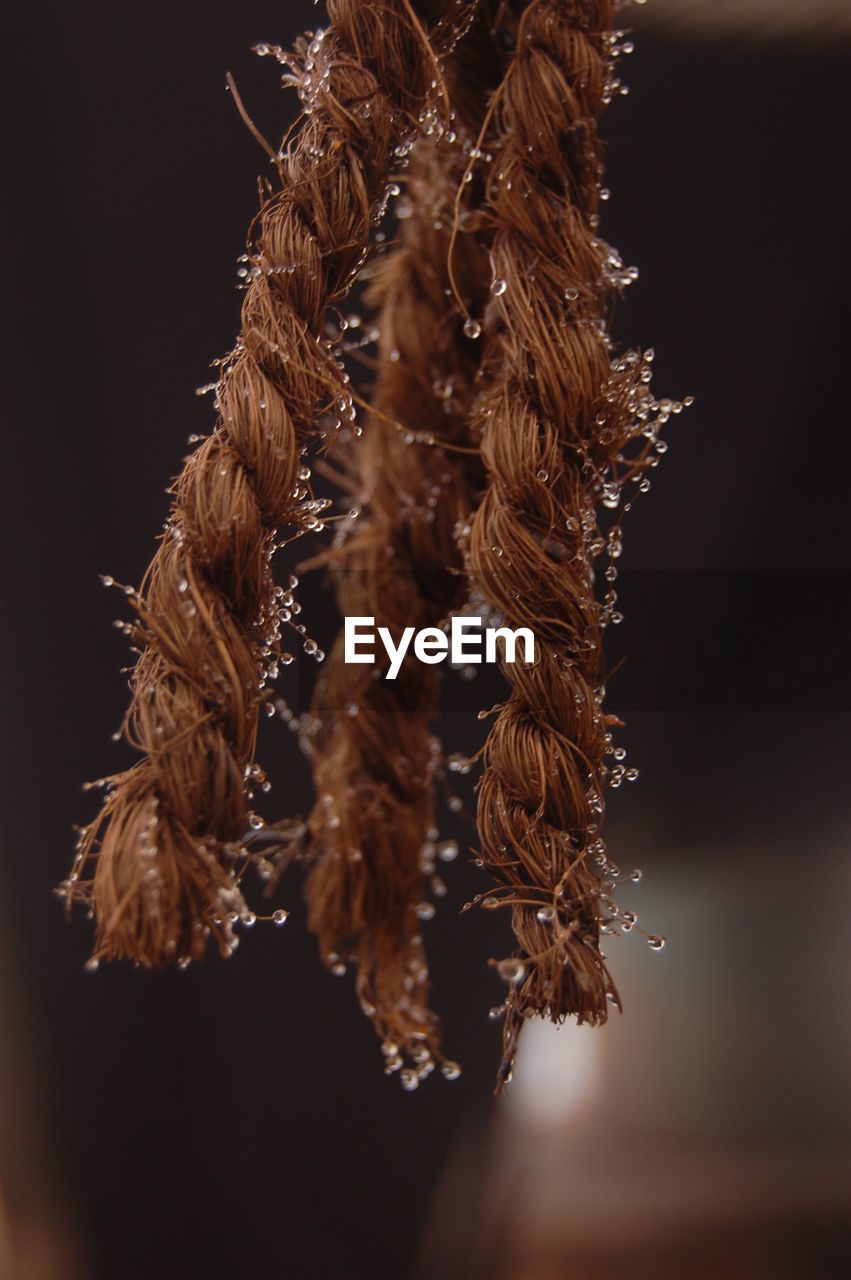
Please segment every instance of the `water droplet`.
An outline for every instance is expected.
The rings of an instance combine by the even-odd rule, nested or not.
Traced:
[[[420,920],[427,921],[432,919],[435,914],[435,908],[432,903],[424,901],[418,904],[415,908],[415,914]]]
[[[447,840],[440,843],[437,848],[437,855],[440,860],[444,862],[450,862],[457,858],[459,850],[456,840]]]
[[[648,944],[652,950],[659,951],[665,947],[666,943],[666,939],[660,935],[654,935],[649,935],[647,939]]]
[[[480,338],[482,331],[482,327],[480,323],[472,318],[468,318],[465,322],[463,328],[464,335],[468,338],[474,340]]]
[[[280,908],[275,910],[272,916],[273,923],[277,926],[281,926],[286,922],[289,913],[285,910]]]
[[[419,1087],[419,1078],[417,1072],[409,1068],[401,1070],[399,1079],[401,1086],[407,1092],[413,1092]]]
[[[556,918],[556,909],[552,906],[545,906],[538,909],[536,913],[536,918],[539,922],[548,924],[553,922]]]
[[[536,474],[536,478],[543,483],[547,482],[549,478],[549,474],[547,470],[543,468],[539,468]]]
[[[492,295],[498,297],[503,295],[507,288],[507,282],[501,278],[495,278],[491,284],[491,291]]]
[[[454,1061],[448,1060],[441,1065],[441,1074],[448,1080],[456,1080],[461,1074],[461,1068],[460,1064]]]
[[[515,984],[521,983],[526,973],[526,967],[522,960],[512,957],[500,961],[497,966],[497,971],[503,980]]]

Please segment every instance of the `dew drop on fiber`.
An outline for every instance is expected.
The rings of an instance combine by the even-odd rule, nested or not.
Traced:
[[[499,962],[497,966],[497,972],[502,979],[513,984],[517,984],[521,982],[525,976],[526,970],[525,964],[521,960],[512,957]]]
[[[417,1072],[407,1067],[400,1072],[400,1083],[403,1089],[407,1092],[413,1092],[419,1087],[419,1078]]]

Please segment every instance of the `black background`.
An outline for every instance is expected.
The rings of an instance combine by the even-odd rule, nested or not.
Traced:
[[[255,929],[232,962],[151,977],[120,968],[84,973],[89,928],[81,918],[68,929],[51,889],[68,871],[73,824],[95,812],[80,783],[121,766],[129,757],[108,739],[125,709],[125,643],[109,626],[123,604],[97,584],[100,571],[137,583],[168,508],[164,485],[179,468],[189,433],[210,428],[211,404],[193,395],[239,324],[234,272],[264,161],[223,89],[230,68],[259,127],[274,139],[288,127],[295,100],[281,94],[273,65],[250,55],[256,39],[287,43],[322,14],[310,4],[95,3],[19,5],[4,17],[3,378],[3,735],[0,912],[4,1002],[0,1179],[11,1222],[65,1217],[81,1274],[112,1280],[207,1276],[391,1276],[412,1274],[435,1185],[459,1139],[486,1158],[498,1033],[485,1014],[501,993],[484,960],[509,948],[501,919],[456,917],[455,909],[480,885],[473,867],[452,866],[450,898],[426,933],[448,1048],[466,1068],[455,1086],[432,1080],[411,1098],[381,1075],[379,1051],[350,989],[321,970],[298,908],[298,879],[286,882],[279,899],[294,912],[284,930]],[[616,319],[622,341],[655,345],[658,393],[697,399],[668,430],[670,450],[626,528],[621,646],[629,660],[609,688],[643,781],[613,803],[613,831],[625,847],[638,830],[645,872],[664,884],[672,850],[694,862],[695,888],[752,835],[773,867],[795,868],[776,946],[778,963],[807,953],[831,902],[848,913],[847,882],[827,874],[818,850],[824,823],[848,833],[847,287],[849,200],[843,181],[847,46],[669,39],[662,24],[647,32],[624,72],[633,92],[607,113],[610,200],[602,231],[642,273]],[[260,754],[275,782],[270,813],[304,812],[310,804],[306,770],[283,727],[267,732]],[[319,581],[305,595],[312,631],[330,643],[334,616]],[[443,727],[459,749],[476,743],[476,717],[456,708]],[[463,1202],[433,1211],[430,1233],[458,1231]],[[812,988],[788,994],[789,1021],[806,1028]],[[815,987],[847,1023],[836,975],[821,974]],[[766,1130],[796,1108],[783,1085],[785,1101],[767,1109]],[[822,1055],[839,1072],[827,1020]],[[802,1095],[825,1083],[817,1071],[798,1083]],[[754,1021],[744,1052],[764,1033]]]

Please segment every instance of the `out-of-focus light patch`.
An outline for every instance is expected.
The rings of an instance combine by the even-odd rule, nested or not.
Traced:
[[[11,1265],[11,1246],[8,1221],[6,1214],[2,1188],[0,1186],[0,1275],[5,1276],[10,1273]]]
[[[535,1126],[548,1127],[561,1124],[582,1112],[600,1094],[602,1079],[602,1056],[599,1029],[569,1023],[559,1026],[538,1017],[525,1022],[519,1041],[516,1068],[507,1092],[507,1104],[513,1117],[522,1122]]]
[[[741,33],[772,39],[793,38],[799,36],[811,37],[817,40],[838,36],[851,37],[851,4],[846,0],[812,0],[804,5],[798,0],[646,0],[637,0],[638,6],[629,8],[629,20],[646,27],[663,23],[684,33],[707,34]]]

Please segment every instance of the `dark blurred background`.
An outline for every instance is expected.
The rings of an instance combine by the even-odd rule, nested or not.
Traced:
[[[380,1053],[350,988],[321,969],[300,912],[298,876],[284,882],[278,900],[293,913],[284,930],[256,927],[233,960],[155,976],[121,968],[84,972],[90,928],[82,918],[67,928],[52,890],[70,866],[73,824],[95,813],[80,783],[125,765],[130,756],[108,739],[124,711],[126,644],[109,625],[123,604],[97,584],[100,571],[137,583],[168,508],[164,485],[179,468],[188,434],[209,429],[213,407],[194,395],[239,324],[235,272],[264,160],[223,89],[230,68],[260,129],[279,138],[295,110],[272,66],[249,53],[256,39],[286,44],[324,15],[310,3],[32,3],[5,11],[4,28],[3,587],[3,732],[0,910],[0,1276],[14,1280],[220,1280],[231,1276],[486,1278],[833,1276],[851,1244],[849,1176],[849,762],[847,410],[847,101],[851,24],[844,4],[656,2],[623,17],[638,26],[638,49],[623,69],[632,91],[606,114],[611,199],[602,231],[642,273],[616,318],[621,341],[655,345],[658,393],[697,400],[668,430],[669,451],[627,524],[621,597],[626,615],[611,657],[628,656],[608,690],[641,784],[611,797],[611,856],[645,876],[620,897],[669,942],[657,956],[634,933],[607,948],[626,1009],[601,1031],[528,1025],[511,1088],[491,1102],[500,1033],[486,1012],[503,994],[485,959],[511,949],[502,913],[458,918],[457,907],[483,884],[464,858],[448,868],[449,894],[425,930],[448,1051],[465,1066],[457,1084],[432,1079],[411,1097],[382,1075]],[[274,782],[270,814],[309,809],[307,772],[285,727],[269,725],[260,752]],[[451,749],[473,749],[480,727],[465,706],[488,705],[492,688],[456,697],[450,678],[443,730]],[[320,580],[303,592],[312,632],[330,644],[334,613]],[[442,810],[442,831],[471,846],[470,819]]]

